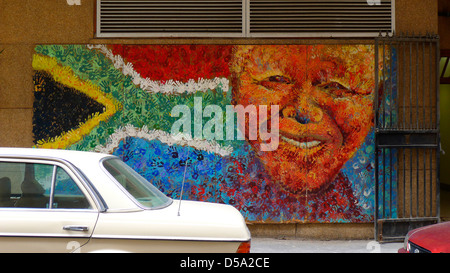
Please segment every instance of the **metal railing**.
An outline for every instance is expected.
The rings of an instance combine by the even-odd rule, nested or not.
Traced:
[[[376,238],[380,241],[400,240],[406,235],[407,231],[418,226],[439,221],[439,98],[439,36],[429,34],[424,36],[410,36],[406,35],[398,36],[381,35],[375,39],[375,70],[376,86],[375,111],[375,142],[377,155],[375,159],[376,200],[375,225]]]

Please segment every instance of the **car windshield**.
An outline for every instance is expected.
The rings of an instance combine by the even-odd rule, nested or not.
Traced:
[[[121,184],[123,188],[131,194],[139,203],[145,207],[154,209],[164,207],[168,205],[173,201],[165,195],[143,177],[136,172],[134,170],[121,160],[117,158],[112,158],[103,161],[103,165],[108,172]]]

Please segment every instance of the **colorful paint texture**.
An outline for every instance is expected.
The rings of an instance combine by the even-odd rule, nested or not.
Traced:
[[[374,47],[370,45],[141,45],[37,45],[33,61],[35,94],[33,128],[36,147],[70,149],[104,152],[117,155],[171,198],[179,198],[185,169],[184,199],[224,203],[235,206],[249,222],[373,222],[375,198],[374,187],[374,156],[373,103],[375,94],[374,71]],[[211,105],[226,112],[227,105],[279,106],[279,145],[275,151],[261,151],[262,138],[250,140],[247,131],[241,131],[248,124],[235,124],[234,137],[239,129],[246,139],[202,139],[187,135],[175,137],[170,130],[179,117],[171,116],[171,110],[177,105],[185,105],[193,110],[196,97],[201,99],[203,110]],[[199,119],[204,132],[212,116],[192,116],[192,133]]]

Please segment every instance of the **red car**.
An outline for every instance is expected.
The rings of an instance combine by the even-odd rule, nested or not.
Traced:
[[[405,240],[404,247],[398,250],[399,253],[450,253],[450,222],[443,222],[437,224],[426,226],[412,230],[406,235]]]

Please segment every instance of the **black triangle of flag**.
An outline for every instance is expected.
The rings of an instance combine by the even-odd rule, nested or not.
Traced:
[[[46,141],[50,139],[61,135],[71,130],[76,128],[89,119],[96,113],[103,113],[105,110],[105,106],[79,91],[75,89],[66,86],[56,81],[47,73],[43,71],[36,71],[33,78],[35,89],[35,98],[34,102],[33,125],[34,142],[36,143],[40,140]]]

